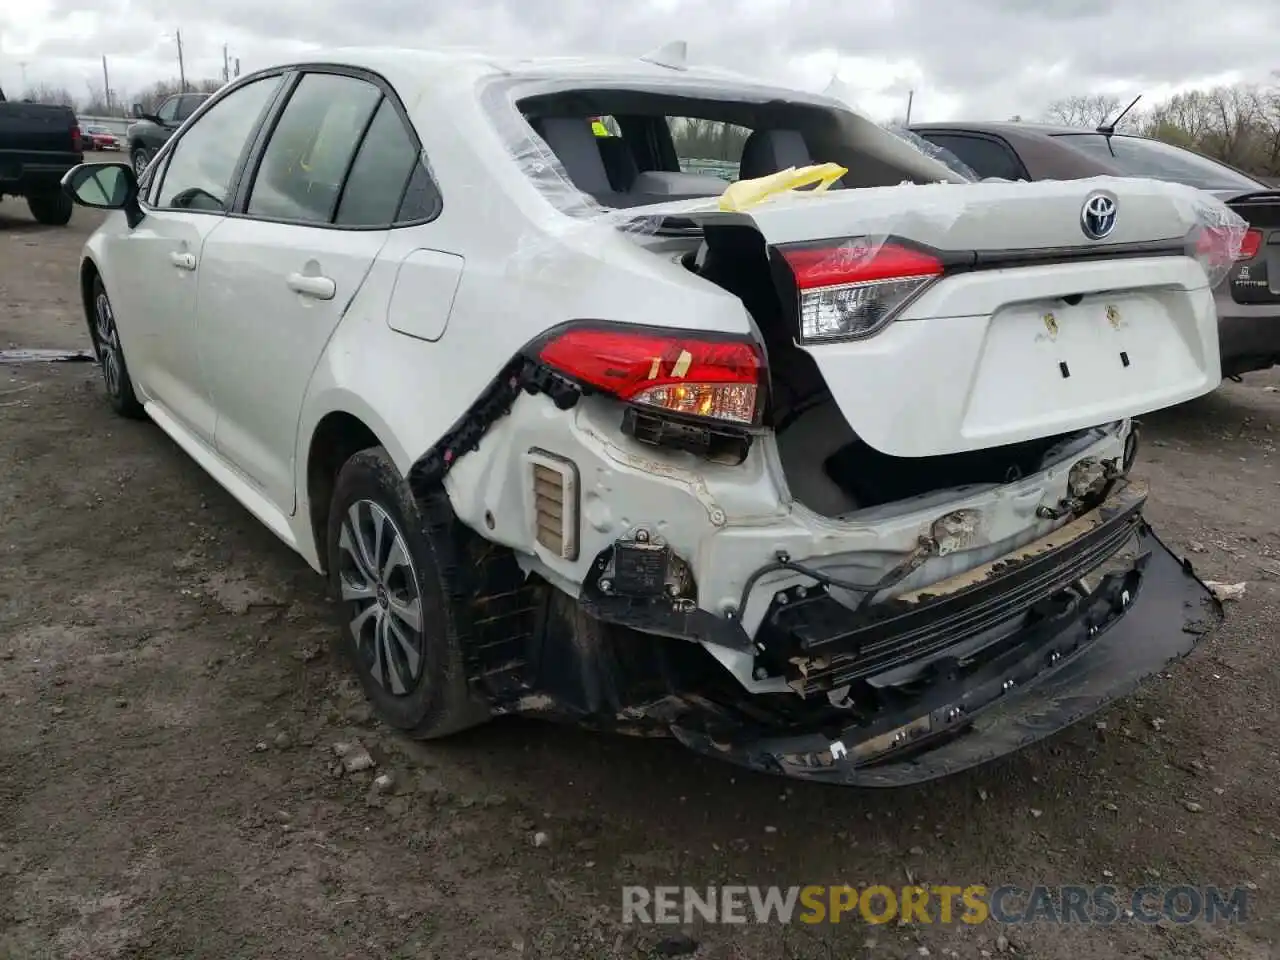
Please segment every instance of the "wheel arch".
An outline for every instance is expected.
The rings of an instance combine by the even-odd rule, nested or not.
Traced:
[[[331,503],[338,473],[351,456],[369,447],[386,446],[378,431],[362,417],[342,409],[334,409],[323,415],[311,430],[307,445],[301,488],[304,493],[303,502],[299,504],[300,512],[304,512],[319,568],[323,573],[328,571],[328,551],[327,532]]]
[[[80,263],[79,280],[84,320],[93,350],[95,358],[99,357],[99,346],[95,330],[93,286],[95,280],[101,278],[101,272],[93,259],[86,255]]]

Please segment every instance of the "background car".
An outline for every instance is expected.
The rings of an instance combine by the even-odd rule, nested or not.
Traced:
[[[1076,179],[1100,176],[1134,176],[1182,183],[1211,192],[1251,224],[1235,265],[1215,291],[1219,320],[1219,336],[1223,376],[1233,377],[1280,363],[1280,190],[1241,171],[1194,152],[1150,138],[1098,130],[1015,122],[955,122],[913,125],[910,130],[918,136],[946,152],[978,176],[1018,180]]]
[[[0,196],[24,197],[32,216],[42,224],[62,226],[69,222],[73,212],[73,200],[61,189],[60,182],[65,174],[83,161],[83,139],[73,109],[67,106],[7,101],[0,89]]]
[[[120,142],[116,135],[104,127],[98,126],[89,126],[84,128],[84,140],[90,149],[100,151],[117,151],[121,149]]]
[[[155,154],[181,125],[210,95],[206,93],[186,93],[170,96],[152,113],[146,112],[141,104],[133,104],[133,115],[139,119],[129,127],[126,136],[132,165],[136,175],[140,177]]]

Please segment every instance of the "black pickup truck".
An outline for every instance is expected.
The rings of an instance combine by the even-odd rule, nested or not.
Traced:
[[[0,89],[0,198],[6,195],[25,197],[32,216],[43,225],[66,225],[71,219],[74,201],[62,191],[60,182],[64,174],[84,160],[81,133],[72,107],[8,101]]]

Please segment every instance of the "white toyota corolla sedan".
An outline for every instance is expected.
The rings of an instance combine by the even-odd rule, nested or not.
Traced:
[[[1132,417],[1213,391],[1220,379],[1212,286],[1237,253],[1245,225],[1211,196],[1157,181],[969,182],[840,101],[690,66],[669,48],[641,60],[510,60],[423,51],[345,51],[248,75],[218,91],[177,131],[137,182],[128,164],[81,165],[63,183],[81,204],[114,210],[85,246],[80,270],[84,307],[109,400],[122,415],[150,418],[262,522],[330,580],[350,661],[383,719],[417,737],[442,736],[501,713],[526,713],[635,733],[669,732],[694,749],[765,771],[851,784],[895,784],[932,778],[1013,750],[1078,720],[1190,651],[1221,609],[1143,521],[1144,490],[1128,476],[1139,445]],[[702,172],[708,160],[737,161],[734,184]]]

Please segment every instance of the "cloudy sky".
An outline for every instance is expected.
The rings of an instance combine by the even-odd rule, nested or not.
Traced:
[[[101,56],[108,57],[112,87],[124,97],[156,80],[177,76],[175,30],[181,30],[189,78],[220,76],[224,42],[245,71],[293,56],[315,45],[374,44],[476,46],[516,52],[637,54],[674,38],[690,42],[690,57],[815,90],[823,89],[834,73],[858,94],[860,108],[881,120],[903,113],[908,90],[915,89],[914,119],[1037,117],[1049,101],[1067,94],[1105,92],[1126,98],[1141,92],[1148,103],[1189,87],[1241,81],[1267,81],[1280,65],[1280,2],[1270,0],[956,0],[466,0],[0,0],[0,85],[14,97],[26,82],[62,85],[81,98],[102,81]]]

